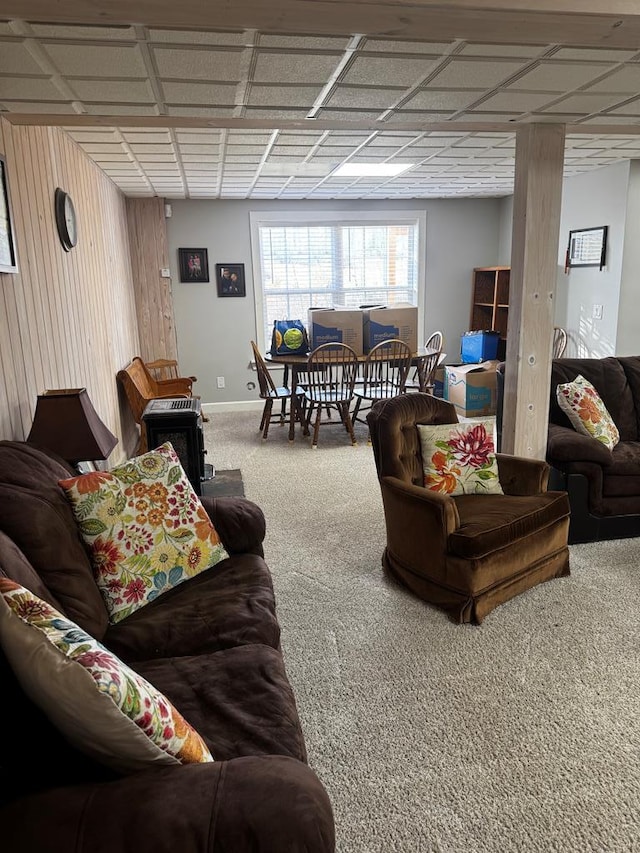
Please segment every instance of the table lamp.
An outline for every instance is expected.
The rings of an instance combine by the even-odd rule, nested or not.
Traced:
[[[86,461],[106,460],[117,443],[117,439],[100,419],[93,406],[85,388],[48,390],[37,398],[37,405],[32,427],[26,442],[40,445],[52,451],[73,465]]]

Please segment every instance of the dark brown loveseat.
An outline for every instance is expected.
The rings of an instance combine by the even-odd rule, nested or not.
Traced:
[[[568,491],[571,507],[569,542],[574,543],[640,535],[640,355],[597,359],[555,359],[552,364],[547,460],[553,469],[552,480],[555,488],[564,488]],[[580,374],[585,377],[597,390],[620,433],[620,442],[612,451],[595,439],[579,434],[559,407],[556,398],[556,385],[573,381]]]
[[[334,850],[333,818],[326,792],[308,765],[294,697],[284,669],[270,573],[261,555],[265,520],[259,507],[244,498],[202,498],[230,556],[212,569],[174,588],[114,626],[110,624],[68,505],[57,482],[69,474],[64,465],[26,444],[0,441],[0,572],[49,602],[107,646],[166,695],[200,733],[214,755],[215,763],[166,767],[120,777],[75,751],[22,691],[0,650],[0,721],[4,735],[0,769],[0,848],[3,853],[117,853],[123,851],[165,853],[326,853]]]

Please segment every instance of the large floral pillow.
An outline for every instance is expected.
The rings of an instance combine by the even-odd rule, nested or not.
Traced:
[[[451,424],[417,425],[421,444],[424,475],[424,485],[427,489],[450,495],[471,494],[502,494],[494,448],[493,421],[485,420]]]
[[[74,746],[95,759],[120,772],[133,772],[157,765],[209,762],[213,759],[204,741],[163,694],[75,624],[64,617],[53,607],[10,579],[0,577],[0,644],[25,692]]]
[[[183,581],[213,566],[228,556],[215,529],[189,481],[171,444],[165,443],[156,449],[133,459],[109,472],[93,472],[59,482],[71,503],[80,532],[90,551],[96,581],[104,597],[111,622],[117,622]]]
[[[611,450],[618,444],[620,439],[617,427],[594,386],[586,379],[579,374],[573,382],[558,385],[556,391],[557,402],[560,408],[566,415],[577,432],[591,437],[601,442]]]

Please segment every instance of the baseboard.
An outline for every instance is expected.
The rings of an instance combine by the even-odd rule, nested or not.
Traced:
[[[264,407],[264,401],[260,399],[248,401],[236,401],[213,403],[206,403],[202,404],[202,412],[207,415],[215,413],[242,411],[255,411],[260,412]]]

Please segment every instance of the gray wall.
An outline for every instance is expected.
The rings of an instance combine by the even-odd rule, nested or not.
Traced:
[[[373,202],[350,202],[328,201],[307,202],[186,200],[172,201],[172,216],[167,223],[179,360],[182,373],[198,375],[197,389],[204,403],[224,404],[257,399],[257,391],[247,390],[247,383],[256,379],[250,368],[250,340],[256,338],[249,212],[260,210],[350,210],[426,210],[426,289],[424,306],[425,326],[422,335],[438,328],[444,332],[446,351],[451,362],[459,359],[461,334],[468,329],[472,267],[497,264],[501,201],[497,199],[438,200]],[[178,247],[208,249],[210,284],[187,284],[179,282]],[[215,263],[244,263],[247,298],[217,298],[215,282]],[[225,376],[225,390],[216,388],[217,376]]]
[[[635,187],[629,180],[629,160],[564,180],[559,241],[554,322],[568,331],[567,357],[602,357],[626,351],[636,353],[639,347],[633,345],[633,324],[637,313],[628,314],[638,293],[636,269],[640,248],[627,231],[638,228],[628,220],[627,205],[640,204],[640,174],[636,179]],[[565,257],[570,230],[593,227],[609,225],[609,235],[606,267],[601,271],[596,267],[572,268],[568,274],[564,273]],[[501,264],[510,264],[513,197],[501,201],[499,231],[499,256]],[[626,294],[627,311],[621,320],[621,291]],[[602,319],[593,318],[594,305],[602,305]],[[635,253],[626,265],[623,282],[623,261],[629,251]],[[626,341],[616,341],[620,332]]]

